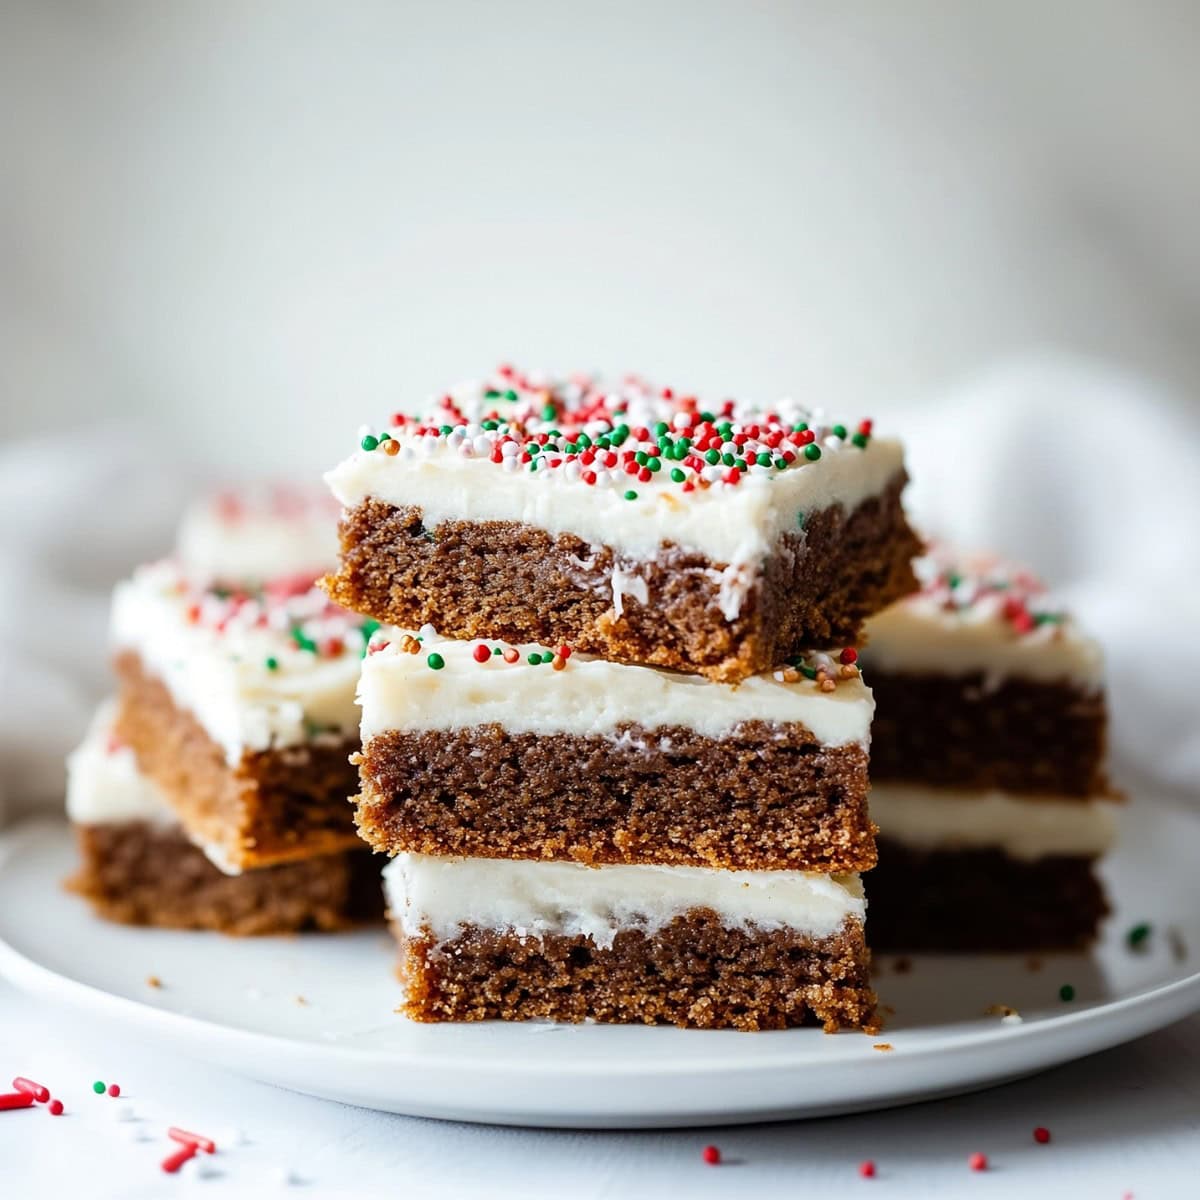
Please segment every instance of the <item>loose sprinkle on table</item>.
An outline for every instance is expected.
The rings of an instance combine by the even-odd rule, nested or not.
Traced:
[[[104,1094],[106,1090],[106,1084],[102,1081],[98,1080],[93,1083],[92,1088],[93,1092],[99,1095]]]
[[[858,1171],[859,1175],[864,1178],[872,1178],[876,1176],[876,1166],[873,1160],[865,1160],[859,1164]]]
[[[17,1091],[29,1094],[38,1102],[43,1103],[50,1099],[50,1092],[45,1086],[25,1077],[18,1076],[13,1079],[12,1085]]]
[[[1128,930],[1126,937],[1127,943],[1131,949],[1139,949],[1144,948],[1152,932],[1152,926],[1146,921],[1135,925]]]
[[[62,1101],[56,1098],[51,1100],[48,1105],[48,1112],[53,1116],[63,1115],[64,1110],[64,1106]]]
[[[968,1160],[969,1168],[973,1171],[979,1172],[987,1170],[989,1165],[988,1159],[986,1155],[978,1152],[971,1154]]]
[[[718,1147],[714,1145],[707,1145],[702,1152],[702,1159],[706,1164],[714,1166],[721,1164],[721,1153]]]
[[[1076,990],[1073,985],[1068,983],[1062,985],[1059,990],[1059,996],[1061,1001],[1066,1002],[1070,1002],[1074,1000],[1076,996]]]
[[[1046,1144],[1050,1142],[1051,1138],[1050,1132],[1047,1128],[1039,1126],[1033,1130],[1033,1138],[1036,1143],[1041,1144]]]
[[[121,1095],[121,1089],[119,1085],[115,1083],[108,1085],[107,1093],[110,1097],[117,1098]]]

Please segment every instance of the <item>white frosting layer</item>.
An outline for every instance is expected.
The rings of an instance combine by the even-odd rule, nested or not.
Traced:
[[[553,935],[589,937],[599,949],[610,947],[617,932],[627,929],[653,934],[677,917],[699,907],[714,910],[727,928],[770,930],[788,929],[820,938],[839,932],[847,918],[861,922],[866,914],[863,892],[857,875],[833,876],[784,871],[729,871],[682,867],[612,865],[593,868],[575,863],[438,857],[400,853],[385,869],[384,878],[390,913],[407,934],[417,936],[427,929],[440,941],[452,940],[463,927],[510,931],[529,939]]]
[[[995,559],[959,554],[940,546],[914,564],[923,588],[870,620],[866,627],[867,643],[862,653],[864,668],[894,672],[963,675],[982,671],[989,688],[1012,676],[1039,682],[1065,681],[1087,689],[1098,689],[1103,684],[1103,658],[1099,645],[1082,631],[1069,614],[1056,610],[1039,582],[1025,571]]]
[[[193,578],[250,586],[280,577],[305,574],[313,578],[330,568],[337,560],[337,507],[326,491],[283,484],[261,484],[222,492],[194,503],[185,514],[177,538],[177,556]]]
[[[66,806],[71,822],[84,825],[102,825],[144,822],[165,825],[178,823],[155,785],[140,773],[132,748],[115,740],[111,732],[114,705],[107,701],[97,712],[82,743],[68,756]]]
[[[620,725],[629,722],[650,729],[681,726],[713,738],[729,735],[747,720],[806,727],[824,746],[867,745],[874,706],[872,695],[859,678],[839,679],[834,692],[823,692],[815,681],[802,677],[787,683],[770,674],[753,677],[736,686],[651,667],[627,665],[573,653],[561,671],[544,662],[530,666],[529,654],[542,648],[523,645],[514,663],[494,654],[481,664],[472,655],[479,643],[441,639],[426,627],[419,653],[406,653],[395,639],[365,659],[359,688],[363,741],[390,730],[457,730],[495,722],[514,733],[601,735],[615,736]],[[431,670],[429,655],[439,655],[445,666]]]
[[[634,559],[653,559],[667,541],[732,568],[755,568],[774,548],[781,534],[798,528],[798,515],[840,504],[848,510],[883,491],[902,468],[902,448],[896,440],[873,440],[866,449],[827,455],[818,462],[776,475],[749,475],[735,486],[718,485],[680,497],[662,471],[649,483],[638,483],[638,499],[627,501],[620,487],[592,488],[567,471],[505,472],[485,458],[465,457],[449,450],[426,456],[417,450],[392,456],[358,450],[325,477],[336,496],[347,509],[372,498],[397,506],[419,506],[430,529],[445,520],[518,522],[556,533],[573,533],[593,545],[606,545]]]
[[[247,752],[301,744],[323,734],[351,734],[358,722],[355,694],[362,646],[361,619],[333,609],[322,594],[315,590],[274,600],[254,599],[244,605],[192,589],[174,564],[165,562],[143,567],[114,591],[111,632],[116,648],[136,651],[146,669],[164,682],[177,705],[191,712],[234,764]],[[342,643],[342,651],[329,655],[321,649],[332,638]],[[296,640],[298,631],[315,649],[306,649]]]
[[[998,848],[1014,858],[1031,861],[1053,855],[1096,857],[1108,851],[1114,838],[1113,802],[1098,798],[1087,800],[1045,797],[1031,798],[995,790],[979,791],[875,783],[870,791],[870,811],[883,836],[920,850]]]

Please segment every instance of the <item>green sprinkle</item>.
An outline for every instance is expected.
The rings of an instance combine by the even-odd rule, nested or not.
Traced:
[[[735,455],[727,452],[721,456],[721,461],[725,466],[730,467],[735,464]]]
[[[370,617],[362,623],[359,628],[364,641],[368,641],[371,637],[381,626],[380,622]]]
[[[748,463],[743,457],[735,457],[734,464],[739,470],[744,471],[748,468]]]
[[[592,440],[587,434],[581,432],[576,439],[577,446],[581,449],[588,449],[592,444]]]
[[[796,665],[803,675],[810,680],[816,680],[816,669],[806,665],[799,661]]]
[[[1063,984],[1059,990],[1059,997],[1062,1002],[1070,1002],[1074,1000],[1076,995],[1076,991],[1073,985],[1069,984]]]
[[[541,661],[541,657],[540,652],[535,651],[528,654],[527,660],[530,665],[540,665]]]
[[[495,389],[489,389],[484,392],[485,399],[494,399],[499,398],[504,394],[500,391]]]
[[[391,440],[390,434],[385,431],[379,435],[379,443],[382,444],[383,442]]]
[[[831,431],[833,435],[843,440],[846,438],[847,433],[846,426],[839,424],[833,426]]]
[[[499,421],[492,419],[481,421],[481,428],[485,430],[492,431],[496,430],[499,426]]]
[[[654,427],[654,432],[656,436],[661,437],[669,432],[669,425],[664,421],[658,421]]]
[[[1131,928],[1126,935],[1127,943],[1132,948],[1138,948],[1144,945],[1152,932],[1152,926],[1148,923],[1143,922],[1136,925]]]
[[[631,501],[636,499],[638,495],[637,491],[631,489],[624,492],[624,499]]]
[[[699,415],[700,422],[710,423],[715,419],[715,415],[708,411],[702,411]]]
[[[546,421],[553,421],[557,414],[557,410],[553,404],[548,403],[543,407],[542,414],[542,419]]]
[[[775,459],[773,464],[777,469],[782,470],[786,469],[789,464],[787,459],[781,456]]]
[[[756,464],[760,466],[767,467],[771,466],[771,457],[769,453],[765,452],[760,452],[755,459]]]
[[[637,451],[635,455],[635,462],[640,466],[645,466],[648,461],[648,455],[643,451]]]
[[[518,393],[513,389],[507,389],[501,394],[503,399],[507,401],[514,402],[518,399]]]
[[[316,642],[306,634],[300,626],[294,626],[291,631],[292,638],[297,647],[301,650],[315,653],[317,649]]]
[[[1034,616],[1035,624],[1040,625],[1051,623],[1061,623],[1065,618],[1064,614],[1060,613],[1039,613]]]
[[[536,443],[530,443],[526,445],[526,453],[530,454],[531,457],[535,457],[541,451],[541,447]]]
[[[685,472],[678,468],[673,468],[670,473],[671,480],[676,483],[681,483],[686,479]]]
[[[627,424],[621,423],[613,431],[611,435],[612,444],[619,445],[627,439],[630,431]]]
[[[265,659],[265,666],[268,671],[277,671],[279,664],[277,658],[270,656]]]
[[[368,434],[363,437],[361,441],[361,446],[364,451],[373,451],[379,446],[379,440],[375,436]]]
[[[104,1082],[97,1080],[92,1084],[92,1090],[97,1094],[103,1094],[107,1090]]]
[[[722,421],[717,427],[717,431],[723,440],[729,440],[732,434],[732,427],[731,423],[727,421]]]
[[[502,655],[503,651],[500,646],[494,646],[492,652],[492,656],[498,656]]]
[[[797,527],[803,530],[805,522],[805,515],[803,511],[797,512]]]
[[[808,426],[807,423],[802,422],[792,426],[792,432],[804,432],[808,430]]]
[[[851,442],[857,447],[863,449],[868,445],[869,439],[868,435],[858,432],[853,435]]]
[[[815,461],[821,457],[821,449],[814,443],[810,443],[805,448],[805,455],[808,460]]]
[[[681,450],[685,454],[691,447],[692,443],[690,438],[686,436],[681,436],[676,443],[676,447]]]
[[[711,449],[706,452],[705,457],[706,462],[711,465],[717,465],[721,460],[720,452],[715,449]]]
[[[440,670],[444,667],[445,663],[443,656],[438,653],[434,652],[427,655],[427,664],[431,670]]]
[[[444,435],[448,435],[453,433],[453,426],[447,424],[443,424],[440,428],[440,433]]]
[[[646,468],[653,473],[658,472],[661,468],[661,460],[655,457],[649,457],[645,463]]]

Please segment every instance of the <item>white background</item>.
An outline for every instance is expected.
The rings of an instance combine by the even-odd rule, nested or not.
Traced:
[[[555,368],[637,369],[682,387],[770,396],[784,391],[850,411],[908,412],[999,358],[1049,347],[1115,362],[1133,379],[1163,384],[1183,420],[1200,392],[1200,6],[1190,3],[732,3],[576,4],[58,3],[6,0],[0,19],[0,453],[38,437],[37,472],[87,481],[88,547],[69,541],[80,499],[50,514],[79,576],[95,587],[149,527],[166,529],[189,463],[220,473],[313,472],[341,457],[358,424],[503,358]],[[878,1195],[1194,1196],[1200,1161],[1197,1020],[1129,1047],[987,1095],[887,1114],[739,1132],[617,1135],[496,1132],[378,1116],[282,1094],[57,1023],[0,985],[0,1069],[48,1071],[70,1084],[71,1119],[0,1113],[0,1168],[5,1194],[167,1195],[153,1162],[113,1137],[85,1089],[95,1074],[120,1074],[133,1103],[165,1123],[186,1106],[196,1122],[241,1124],[255,1143],[205,1186],[230,1194],[256,1169],[289,1162],[319,1195],[355,1185],[395,1195],[820,1195],[863,1187]],[[1196,444],[1174,438],[1174,473],[1153,471],[1161,453],[1135,402],[1117,429],[1125,455],[1112,504],[1161,489],[1163,514]],[[95,626],[57,619],[19,625],[12,644],[48,646],[30,633],[50,625],[60,668],[95,642],[102,614],[93,604]],[[1037,533],[1039,506],[1028,499],[1002,529],[1010,549]],[[0,518],[19,537],[36,481],[22,475]],[[713,1172],[697,1160],[709,1139],[745,1162]],[[991,1153],[996,1170],[974,1177],[963,1163],[974,1148]],[[863,1156],[879,1161],[881,1178],[860,1182],[853,1169]],[[0,617],[27,610],[9,579]],[[101,568],[82,572],[93,539],[108,551]],[[7,720],[18,694],[0,661]],[[1039,1121],[1055,1131],[1050,1148],[1028,1138]],[[73,695],[70,738],[91,697]],[[1083,528],[1070,524],[1053,545],[1072,548]],[[1187,575],[1170,599],[1196,602]],[[964,419],[981,391],[961,392]]]

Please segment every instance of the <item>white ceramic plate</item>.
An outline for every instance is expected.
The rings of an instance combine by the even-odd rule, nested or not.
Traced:
[[[537,1126],[614,1127],[679,1126],[818,1116],[884,1107],[983,1087],[1050,1067],[1140,1036],[1200,1009],[1200,974],[1188,948],[1200,948],[1200,873],[1194,868],[1200,821],[1194,814],[1140,806],[1123,816],[1122,847],[1106,869],[1118,910],[1096,954],[1045,956],[1035,971],[1024,956],[916,957],[905,974],[884,959],[876,988],[892,1012],[880,1037],[810,1030],[749,1034],[636,1027],[478,1024],[421,1026],[395,1015],[394,949],[382,930],[353,935],[240,940],[211,935],[122,928],[94,919],[86,905],[60,888],[74,857],[67,829],[60,824],[28,826],[0,844],[0,972],[25,989],[95,1021],[110,1021],[172,1048],[251,1077],[314,1095],[405,1114]],[[1124,933],[1141,920],[1155,928],[1142,952],[1129,950]],[[987,1013],[996,1004],[1018,1009],[1020,1022]],[[1072,1003],[1059,999],[1063,983],[1076,989]]]

